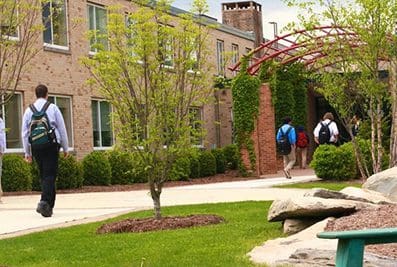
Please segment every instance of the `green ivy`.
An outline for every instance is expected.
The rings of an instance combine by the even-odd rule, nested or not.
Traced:
[[[244,148],[246,148],[249,154],[250,164],[251,171],[255,169],[256,158],[255,154],[254,145],[251,135],[255,128],[255,123],[259,110],[259,88],[261,83],[259,78],[251,75],[247,72],[248,64],[248,58],[244,57],[241,62],[241,66],[239,74],[235,78],[232,83],[233,109],[236,137],[236,142],[240,151]],[[246,171],[240,159],[239,169],[243,174]]]

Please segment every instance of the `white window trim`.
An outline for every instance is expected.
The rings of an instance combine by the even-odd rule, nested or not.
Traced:
[[[89,2],[87,2],[87,7],[90,6],[97,7],[95,8],[100,8],[105,10],[107,15],[106,19],[107,19],[107,25],[105,26],[108,26],[108,14],[107,14],[108,10],[107,10],[106,6],[103,6]],[[89,42],[89,50],[88,54],[91,56],[96,55],[94,54],[98,53],[97,48],[93,48],[96,50],[94,51],[92,51],[91,45]],[[97,31],[96,18],[96,10],[94,9],[95,18],[94,21],[94,30]],[[90,20],[89,13],[89,9],[87,9],[88,20],[87,18],[88,24]],[[95,33],[95,45],[97,42],[97,36]],[[110,49],[110,45],[108,41],[108,49]],[[89,23],[88,26],[88,30],[90,31],[89,27]]]
[[[5,153],[24,153],[24,151],[23,147],[19,148],[7,148],[7,146],[6,144]],[[23,115],[23,94],[20,92],[14,92],[14,95],[20,95],[21,99],[20,112],[21,112],[20,114],[22,115],[19,122],[20,124],[21,125],[22,125]],[[2,118],[5,124],[5,105],[4,105],[1,107],[2,111],[3,118]],[[22,136],[20,133],[21,142],[22,144]],[[6,139],[7,137],[7,132],[6,134]]]
[[[112,137],[112,141],[113,145],[111,146],[95,146],[95,144],[94,143],[93,149],[96,150],[108,150],[112,149],[115,143],[115,140],[113,120],[111,121]],[[93,98],[91,99],[91,103],[92,105],[92,101],[103,102],[108,102],[110,106],[111,112],[112,114],[113,112],[113,107],[110,102],[104,99]],[[100,138],[101,143],[102,143],[101,124],[99,120],[98,123],[98,127]],[[97,113],[99,118],[101,117],[99,104],[98,106],[97,104]],[[94,130],[92,126],[92,133],[93,131]],[[92,115],[91,116],[92,118]]]
[[[74,144],[74,128],[73,113],[73,109],[72,100],[73,100],[71,96],[60,95],[54,94],[50,94],[47,96],[52,97],[54,97],[54,104],[57,105],[57,98],[67,98],[71,101],[69,101],[70,109],[71,115],[70,113],[71,119],[71,138],[73,145],[73,146],[69,146],[68,149],[69,150],[73,151]]]
[[[224,56],[225,50],[225,44],[224,40],[217,39],[216,46],[216,51],[217,71],[217,75],[223,77],[226,75],[226,70],[224,65],[225,63],[225,54]],[[219,44],[222,43],[222,47],[223,49],[222,51],[218,51],[218,44]]]
[[[64,0],[65,6],[66,25],[66,40],[67,46],[58,45],[44,42],[44,46],[47,47],[59,49],[64,50],[69,50],[69,21],[68,16],[69,18],[68,7],[68,0]],[[52,41],[54,40],[53,35],[53,22],[51,18],[51,33]],[[50,0],[49,2],[52,8],[52,2],[55,0]],[[52,16],[52,14],[49,15]]]

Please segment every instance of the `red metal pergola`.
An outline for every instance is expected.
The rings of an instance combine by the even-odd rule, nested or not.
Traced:
[[[310,29],[297,30],[281,36],[276,36],[275,39],[264,42],[258,47],[251,52],[254,55],[249,64],[248,71],[251,75],[255,75],[259,70],[262,63],[269,60],[275,59],[281,64],[287,64],[293,62],[301,62],[307,67],[311,69],[316,69],[323,68],[329,65],[317,64],[320,60],[328,55],[326,47],[329,46],[343,44],[344,48],[348,47],[352,51],[363,45],[363,42],[359,40],[357,34],[352,31],[347,27],[335,26],[317,26]],[[241,62],[239,62],[228,69],[236,72],[239,68]],[[340,47],[341,51],[346,49]],[[258,54],[262,56],[254,56]],[[340,58],[344,58],[342,54]]]

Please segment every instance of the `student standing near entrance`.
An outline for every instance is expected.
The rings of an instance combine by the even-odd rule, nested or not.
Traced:
[[[65,156],[68,156],[68,139],[65,125],[63,117],[58,107],[48,101],[48,88],[44,85],[38,85],[35,90],[37,100],[27,108],[23,116],[22,131],[22,138],[26,161],[32,162],[32,156],[37,163],[39,168],[41,186],[42,190],[41,198],[36,210],[39,213],[44,217],[51,217],[55,203],[56,194],[55,187],[56,177],[58,168],[59,148],[62,147]]]
[[[309,142],[309,137],[305,130],[303,126],[298,126],[297,129],[297,140],[296,144],[297,148],[298,162],[300,157],[300,164],[302,169],[305,169],[307,164],[307,153]]]
[[[334,121],[334,117],[332,113],[328,112],[324,114],[323,119],[315,128],[313,133],[315,142],[320,145],[323,144],[331,144],[336,145],[338,140],[339,134],[338,128],[335,122]]]
[[[295,153],[296,133],[294,128],[291,124],[292,122],[291,118],[287,117],[283,119],[283,125],[279,129],[277,133],[276,140],[278,144],[279,148],[279,152],[281,152],[283,156],[284,169],[283,170],[285,175],[287,179],[291,179],[291,175],[290,171],[293,167],[295,163],[296,159]]]

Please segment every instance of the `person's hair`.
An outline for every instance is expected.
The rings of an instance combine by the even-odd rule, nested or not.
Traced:
[[[293,120],[289,117],[285,117],[283,120],[283,124],[288,124]]]
[[[334,120],[334,117],[332,113],[330,112],[328,112],[324,114],[323,119],[324,120],[328,119],[332,121]]]
[[[35,93],[37,98],[44,98],[46,97],[48,93],[48,89],[45,85],[41,84],[39,84],[35,89]]]

